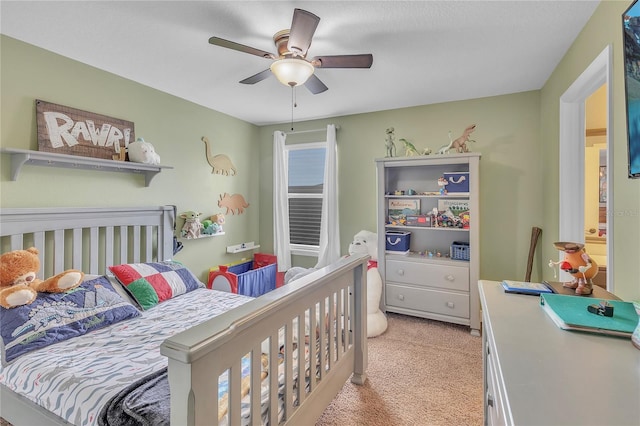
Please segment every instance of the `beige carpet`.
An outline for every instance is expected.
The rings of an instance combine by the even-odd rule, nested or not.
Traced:
[[[469,328],[435,321],[394,314],[388,314],[389,327],[383,335],[368,340],[369,361],[367,382],[362,386],[347,383],[318,421],[315,426],[435,425],[483,425],[482,362],[482,343],[480,337],[471,336]]]

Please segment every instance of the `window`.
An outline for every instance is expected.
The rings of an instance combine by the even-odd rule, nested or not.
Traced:
[[[323,188],[326,150],[324,142],[299,144],[286,146],[285,150],[288,156],[288,195],[291,252],[300,255],[318,255],[323,197]]]

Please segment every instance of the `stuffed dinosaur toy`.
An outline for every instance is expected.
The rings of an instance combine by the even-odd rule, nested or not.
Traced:
[[[30,304],[34,301],[40,292],[55,293],[65,292],[78,286],[82,283],[84,276],[83,272],[71,269],[44,280],[38,279],[36,276],[40,268],[39,252],[34,246],[25,250],[16,250],[0,255],[0,306],[7,309]]]

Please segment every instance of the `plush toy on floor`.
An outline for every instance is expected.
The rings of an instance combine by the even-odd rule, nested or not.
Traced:
[[[368,337],[376,337],[383,333],[387,328],[387,319],[384,313],[379,308],[382,291],[382,280],[377,266],[378,252],[377,234],[369,231],[363,230],[356,234],[353,241],[349,246],[349,254],[369,254],[371,258],[368,265],[367,278],[367,333]]]
[[[39,292],[58,293],[73,289],[82,283],[84,276],[83,272],[76,270],[67,270],[55,276],[42,280],[35,277],[40,268],[39,252],[34,246],[25,250],[16,250],[2,254],[0,258],[0,306],[7,309],[30,304],[35,300]]]

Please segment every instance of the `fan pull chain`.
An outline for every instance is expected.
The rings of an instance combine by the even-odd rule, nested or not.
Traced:
[[[294,107],[297,107],[297,103],[295,95],[295,87],[297,86],[291,85],[292,92],[291,93],[291,131],[295,130],[294,129],[293,125]]]

